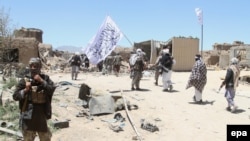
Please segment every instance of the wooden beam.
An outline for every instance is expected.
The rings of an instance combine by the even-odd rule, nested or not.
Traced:
[[[19,137],[23,138],[23,136],[21,132],[11,130],[6,128],[0,127],[0,131],[3,132],[11,134]]]

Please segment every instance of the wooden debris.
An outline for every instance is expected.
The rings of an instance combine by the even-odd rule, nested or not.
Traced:
[[[65,128],[69,127],[69,121],[52,121],[53,123],[53,127],[58,128]]]
[[[142,139],[135,126],[134,122],[133,122],[131,117],[130,116],[129,112],[128,111],[127,103],[125,97],[123,96],[123,92],[121,89],[121,94],[124,102],[126,113],[131,125],[132,125],[133,128],[137,136],[136,139],[140,140],[141,141]],[[134,137],[133,138],[134,140]]]
[[[23,136],[21,132],[11,130],[6,128],[0,127],[0,131],[3,132],[11,134],[22,138]]]

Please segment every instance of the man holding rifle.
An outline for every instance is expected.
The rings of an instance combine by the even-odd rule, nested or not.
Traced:
[[[52,114],[51,109],[51,101],[53,93],[55,89],[53,81],[49,77],[48,75],[41,73],[41,69],[42,65],[39,58],[31,58],[29,61],[29,65],[30,73],[24,78],[20,80],[16,87],[16,89],[13,95],[13,100],[19,101],[20,117],[20,126],[22,130],[24,141],[34,141],[37,133],[41,141],[50,141],[52,135],[47,125],[47,119],[50,119]]]
[[[227,71],[225,78],[220,87],[220,90],[225,84],[225,90],[226,88],[225,95],[226,99],[228,103],[228,107],[226,108],[228,111],[235,112],[238,107],[237,106],[234,101],[236,91],[236,87],[238,87],[238,83],[240,72],[240,70],[238,64],[238,59],[234,57],[234,58],[231,59],[231,64]]]

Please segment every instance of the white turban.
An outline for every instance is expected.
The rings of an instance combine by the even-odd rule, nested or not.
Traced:
[[[235,57],[234,56],[231,60],[231,63],[234,64],[238,64],[238,59]]]
[[[169,49],[163,49],[163,53],[165,54],[169,54]]]
[[[140,54],[142,51],[139,47],[136,51],[137,54]]]

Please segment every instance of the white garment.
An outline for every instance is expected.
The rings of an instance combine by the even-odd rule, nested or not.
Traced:
[[[173,65],[177,64],[176,63],[176,60],[174,58],[173,60]]]
[[[75,65],[73,65],[72,68],[71,74],[72,80],[75,79],[76,80],[78,76],[79,71],[79,67]]]
[[[202,100],[202,94],[199,90],[195,88],[195,100],[198,101]]]
[[[167,72],[163,71],[162,73],[162,77],[163,89],[168,89],[170,85],[172,85],[171,77],[172,73],[172,70],[170,70]]]
[[[79,73],[79,66],[77,66],[73,65],[72,68],[72,73]]]

